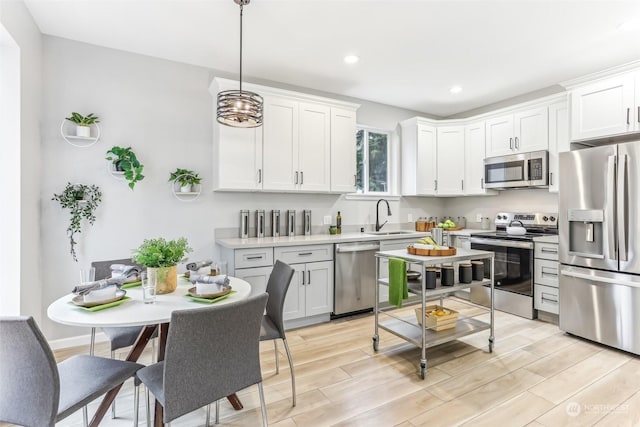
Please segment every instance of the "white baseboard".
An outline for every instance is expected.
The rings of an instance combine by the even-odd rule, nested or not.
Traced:
[[[60,339],[48,341],[49,344],[52,350],[58,350],[75,347],[84,346],[88,346],[90,343],[90,334],[86,334],[88,335],[84,335]],[[95,341],[96,343],[105,342],[109,340],[104,333],[100,332],[96,332]]]

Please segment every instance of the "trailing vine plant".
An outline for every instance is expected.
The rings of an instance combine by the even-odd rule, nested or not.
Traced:
[[[102,199],[102,194],[99,188],[95,185],[74,184],[68,183],[62,193],[58,194],[54,194],[52,200],[59,202],[62,208],[70,210],[70,222],[67,231],[70,242],[70,252],[75,262],[78,261],[75,249],[77,243],[74,237],[76,233],[81,233],[82,219],[87,219],[92,226],[96,218],[95,211]]]

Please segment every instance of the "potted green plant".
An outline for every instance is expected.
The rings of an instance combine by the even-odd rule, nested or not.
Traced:
[[[82,227],[82,220],[86,218],[92,226],[96,218],[95,211],[98,205],[101,201],[102,194],[99,188],[94,185],[74,184],[68,183],[62,193],[58,194],[54,194],[52,200],[58,201],[63,209],[68,209],[70,212],[70,222],[67,231],[70,242],[70,252],[75,262],[78,262],[75,247],[77,243],[74,237],[76,233],[81,233]]]
[[[201,183],[201,179],[197,173],[191,170],[177,168],[176,171],[171,173],[169,178],[169,182],[173,182],[178,184],[180,188],[180,192],[189,192],[194,191],[193,186]]]
[[[156,280],[156,294],[164,294],[172,292],[177,288],[177,264],[182,261],[187,253],[192,251],[188,244],[186,238],[182,237],[176,240],[172,240],[168,241],[163,238],[145,239],[141,245],[133,252],[132,260],[136,263],[147,267],[147,273],[150,280]]]
[[[124,173],[124,178],[129,182],[128,186],[133,190],[136,182],[143,180],[144,176],[142,173],[144,166],[140,163],[135,154],[130,147],[122,148],[124,147],[115,146],[108,150],[106,160],[111,161],[115,171],[122,172]]]
[[[95,116],[91,112],[88,116],[84,116],[76,112],[72,112],[71,117],[67,117],[66,119],[76,124],[76,136],[90,138],[91,134],[90,126],[96,123],[99,123],[99,117]]]

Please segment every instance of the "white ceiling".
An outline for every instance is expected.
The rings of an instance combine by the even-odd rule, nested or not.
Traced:
[[[432,1],[408,0],[377,1],[357,0],[253,0],[244,10],[244,75],[374,101],[444,117],[557,84],[561,81],[640,59],[640,27],[625,31],[617,28],[632,17],[640,21],[640,0],[579,1],[575,0]],[[239,54],[239,7],[231,0],[24,0],[42,33],[93,44],[237,73]],[[354,65],[344,64],[343,57],[350,53],[358,55],[361,61]],[[463,91],[455,96],[448,92],[452,85],[462,85]]]

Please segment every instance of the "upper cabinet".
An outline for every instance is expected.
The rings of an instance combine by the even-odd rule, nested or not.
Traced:
[[[518,111],[493,118],[487,119],[486,124],[486,157],[492,157],[548,149],[548,117],[547,106],[526,110]]]
[[[640,131],[640,72],[631,72],[590,83],[574,88],[570,91],[571,119],[571,140],[584,140],[625,134]]]
[[[484,169],[485,147],[486,138],[485,133],[485,121],[479,121],[465,126],[464,153],[464,195],[477,195],[496,194],[495,190],[486,190],[484,187]]]
[[[437,128],[437,164],[436,168],[437,176],[437,187],[436,191],[438,195],[462,195],[464,192],[464,177],[465,167],[464,162],[465,158],[464,154],[465,146],[465,131],[464,126],[445,126]]]
[[[249,129],[233,128],[219,124],[214,119],[214,190],[228,190],[296,192],[351,192],[355,190],[356,147],[355,143],[356,111],[359,105],[295,92],[248,84],[243,84],[246,88],[262,95],[264,99],[263,126]],[[237,82],[215,78],[210,87],[210,92],[214,98],[220,90],[237,88]]]
[[[402,165],[402,195],[410,196],[429,195],[435,195],[437,188],[437,149],[436,145],[437,137],[437,131],[432,121],[418,118],[413,118],[401,123],[402,131],[402,145],[401,149]]]
[[[557,193],[559,190],[559,153],[570,151],[569,130],[569,125],[568,104],[566,100],[555,103],[549,106],[549,175],[548,179],[549,185],[549,192]]]

